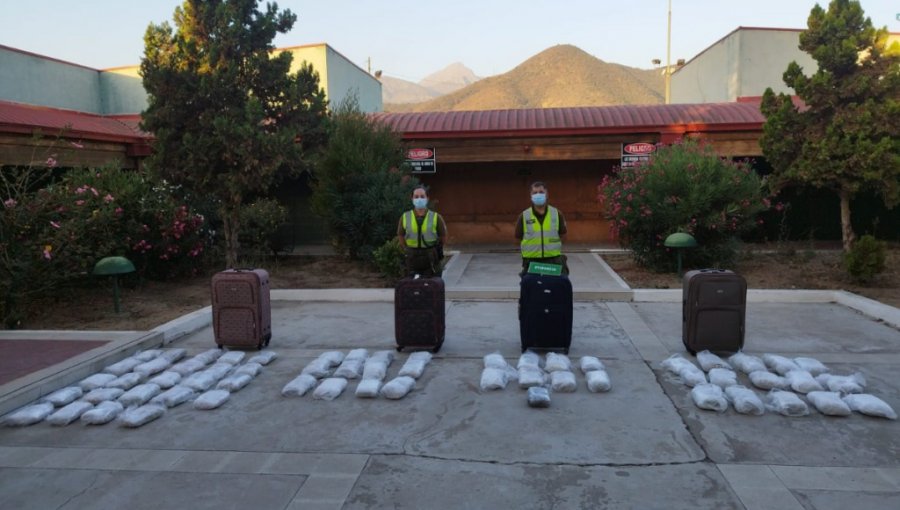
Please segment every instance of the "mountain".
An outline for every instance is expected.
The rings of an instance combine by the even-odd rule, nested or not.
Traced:
[[[438,97],[443,94],[413,82],[397,78],[382,76],[380,80],[382,84],[382,95],[383,103],[417,103],[427,101]]]
[[[447,111],[592,106],[632,104],[661,104],[664,100],[664,77],[656,70],[644,70],[605,62],[572,45],[556,45],[530,58],[509,72],[480,80],[455,92],[425,102],[394,109],[392,105],[385,105],[385,111]]]
[[[440,95],[448,94],[456,91],[474,83],[480,79],[474,72],[458,61],[448,66],[441,70],[423,78],[418,84],[436,92]]]
[[[418,84],[407,80],[381,76],[383,103],[401,109],[405,103],[421,103],[458,90],[467,86],[479,80],[474,72],[461,63],[456,62],[422,79]]]

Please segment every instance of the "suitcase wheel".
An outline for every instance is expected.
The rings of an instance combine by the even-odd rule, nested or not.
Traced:
[[[219,349],[223,349],[224,348],[223,344],[217,344],[217,346]]]
[[[402,352],[403,348],[402,346],[397,346],[396,349],[397,352]]]
[[[569,354],[569,348],[565,348],[563,351],[564,354],[567,355]]]
[[[441,349],[441,345],[437,345],[430,351],[433,353],[438,353],[440,350]]]

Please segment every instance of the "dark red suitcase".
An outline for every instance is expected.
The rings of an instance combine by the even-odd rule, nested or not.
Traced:
[[[230,269],[214,274],[211,284],[213,327],[216,344],[220,347],[224,346],[261,348],[269,344],[271,337],[271,320],[270,287],[268,272],[262,269]]]
[[[745,335],[745,325],[747,284],[743,277],[729,270],[710,269],[688,271],[683,277],[683,343],[690,354],[705,350],[720,352],[737,352],[743,347]]]
[[[526,274],[521,277],[519,304],[520,337],[522,353],[528,349],[561,350],[567,355],[571,344],[573,320],[573,289],[569,276],[553,276],[534,274]]]
[[[431,349],[435,353],[439,351],[443,343],[445,335],[445,287],[444,282],[440,277],[424,278],[407,277],[400,280],[395,289],[394,303],[395,307],[395,336],[398,352],[405,347],[422,347]]]

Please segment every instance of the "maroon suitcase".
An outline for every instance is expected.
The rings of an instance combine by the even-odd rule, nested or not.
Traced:
[[[687,350],[692,354],[704,350],[723,352],[737,352],[744,345],[747,285],[743,277],[729,270],[710,269],[688,271],[683,277],[683,342]]]
[[[271,320],[270,287],[268,272],[262,269],[230,269],[214,274],[211,283],[213,328],[216,343],[220,348],[224,346],[261,348],[269,343],[271,336]]]
[[[418,277],[408,277],[400,280],[395,289],[394,303],[395,307],[395,336],[398,352],[405,347],[421,347],[428,348],[437,353],[443,344],[445,333],[445,288],[444,281],[439,277],[424,278]]]

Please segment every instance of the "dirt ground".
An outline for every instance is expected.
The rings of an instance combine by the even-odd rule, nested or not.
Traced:
[[[111,289],[108,285],[79,291],[77,297],[49,304],[24,324],[20,329],[125,330],[148,330],[210,304],[209,275],[176,282],[149,282],[122,290],[120,314],[115,314]],[[840,252],[836,250],[824,251],[800,250],[770,250],[748,253],[743,256],[734,269],[746,278],[750,288],[791,289],[844,289],[900,308],[900,249],[894,248],[888,252],[887,270],[867,287],[852,283],[840,267]],[[321,288],[383,288],[392,285],[373,269],[335,256],[293,256],[281,258],[268,266],[272,289]],[[676,275],[655,273],[637,267],[627,255],[604,255],[604,259],[633,288],[680,288],[681,284]]]

